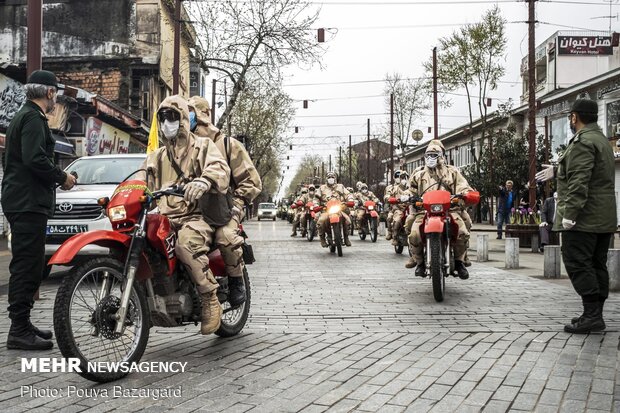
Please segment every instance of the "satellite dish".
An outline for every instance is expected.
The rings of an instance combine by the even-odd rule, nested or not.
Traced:
[[[414,141],[418,142],[423,139],[423,133],[421,130],[417,129],[413,131],[411,136]]]

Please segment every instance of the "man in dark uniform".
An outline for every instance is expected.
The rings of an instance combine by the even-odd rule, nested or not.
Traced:
[[[584,310],[582,315],[573,319],[564,328],[565,332],[584,334],[604,330],[606,326],[603,319],[603,306],[609,291],[609,277],[607,269],[607,257],[610,241],[617,226],[614,180],[615,171],[614,158],[610,144],[598,125],[598,106],[596,102],[588,99],[580,99],[573,104],[569,116],[570,127],[575,135],[571,139],[568,146],[559,159],[556,172],[558,200],[554,230],[562,232],[562,256],[568,274],[575,290],[581,296]],[[536,179],[542,182],[554,176],[553,166],[545,165],[544,169],[537,174]]]
[[[43,350],[52,348],[52,332],[48,330],[40,330],[30,323],[30,312],[34,303],[34,295],[40,285],[45,264],[45,242],[47,219],[53,215],[55,200],[55,184],[61,184],[63,189],[71,189],[76,182],[76,178],[64,172],[55,164],[53,158],[55,142],[47,123],[46,113],[53,111],[59,86],[55,74],[41,70],[32,73],[25,85],[27,100],[23,107],[16,113],[7,130],[1,205],[11,227],[12,259],[9,266],[10,274],[8,297],[9,305],[8,309],[11,325],[7,340],[7,349]]]

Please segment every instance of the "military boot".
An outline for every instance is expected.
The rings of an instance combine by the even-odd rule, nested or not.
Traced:
[[[602,316],[602,306],[599,301],[589,302],[583,302],[584,311],[583,315],[576,321],[578,322],[569,325],[565,325],[564,330],[566,332],[576,334],[587,334],[593,332],[597,332],[605,330],[606,326]]]
[[[218,330],[221,324],[222,310],[221,306],[217,297],[216,291],[201,294],[202,303],[201,320],[201,333],[204,335],[210,334]]]
[[[38,336],[31,330],[29,320],[27,319],[22,319],[18,320],[12,320],[7,339],[6,345],[8,349],[33,350],[50,350],[53,346],[53,342],[42,338]]]
[[[229,293],[228,297],[228,301],[232,307],[236,307],[242,304],[246,301],[246,289],[245,289],[243,277],[232,277],[232,276],[228,278]]]
[[[296,237],[297,234],[296,227],[293,227],[292,232],[290,236],[292,237]]]
[[[424,262],[418,263],[415,271],[415,276],[422,277],[426,277],[426,267]]]
[[[469,274],[467,270],[463,261],[455,260],[454,268],[459,278],[465,280],[469,278]]]
[[[323,248],[327,248],[328,247],[328,243],[327,243],[325,234],[324,234],[320,236],[320,241],[321,245]]]
[[[388,241],[392,239],[392,233],[391,229],[388,229],[386,235],[386,240],[388,240]]]
[[[33,325],[29,320],[29,326],[31,331],[37,336],[43,339],[48,340],[52,339],[53,335],[52,331],[50,330],[42,330]]]
[[[349,239],[349,235],[347,231],[344,235],[344,244],[348,247],[350,247],[352,245]]]
[[[414,257],[410,257],[408,261],[405,265],[405,267],[410,269],[416,267],[417,263]]]
[[[583,312],[579,317],[575,317],[571,319],[571,324],[575,324],[581,320],[583,318],[584,314]],[[599,304],[601,308],[601,313],[603,312],[604,304],[604,303],[606,299],[604,298],[599,298]]]

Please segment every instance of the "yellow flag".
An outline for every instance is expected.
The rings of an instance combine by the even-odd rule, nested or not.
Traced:
[[[157,117],[155,112],[153,116],[151,127],[149,133],[147,149],[146,153],[148,154],[154,151],[159,148],[158,130],[157,125]]]

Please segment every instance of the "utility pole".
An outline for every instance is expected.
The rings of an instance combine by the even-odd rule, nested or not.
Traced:
[[[351,135],[349,135],[349,154],[348,152],[349,160],[349,186],[352,186],[352,144]]]
[[[328,171],[330,171],[331,173],[332,169],[332,156],[333,155],[329,154],[329,167]]]
[[[390,173],[389,172],[388,182],[393,185],[394,165],[394,97],[392,92],[390,95],[390,162],[389,167]]]
[[[212,96],[211,115],[211,123],[215,125],[215,113],[216,101],[215,103],[216,95],[216,86],[217,80],[213,78],[212,83]]]
[[[548,116],[545,116],[544,120],[545,140],[545,164],[549,164],[550,153],[551,151],[550,147],[549,130],[549,123]],[[548,197],[552,195],[550,191],[550,181],[548,180],[545,184],[544,198]]]
[[[179,77],[180,55],[181,11],[181,0],[175,0],[174,21],[174,38],[173,61],[173,68],[172,72],[173,82],[173,95],[177,95],[179,92]]]
[[[343,180],[342,179],[341,177],[342,175],[342,146],[339,146],[339,152],[338,169],[338,173],[339,179]]]
[[[325,163],[323,160],[321,163],[321,182],[324,182],[325,180]]]
[[[370,120],[368,117],[367,122],[367,175],[366,177],[367,185],[371,186],[370,185],[370,135]]]
[[[42,68],[42,58],[41,54],[42,46],[42,0],[28,0],[27,7],[27,70],[26,77],[28,78],[31,73]]]
[[[536,125],[535,121],[536,111],[536,105],[535,86],[536,82],[535,75],[535,5],[536,0],[528,0],[528,83],[528,103],[529,145],[529,202],[530,208],[533,208],[536,202],[536,185],[535,181],[536,167]]]
[[[437,90],[437,47],[433,47],[433,100],[434,122],[434,139],[438,139],[438,113]]]

